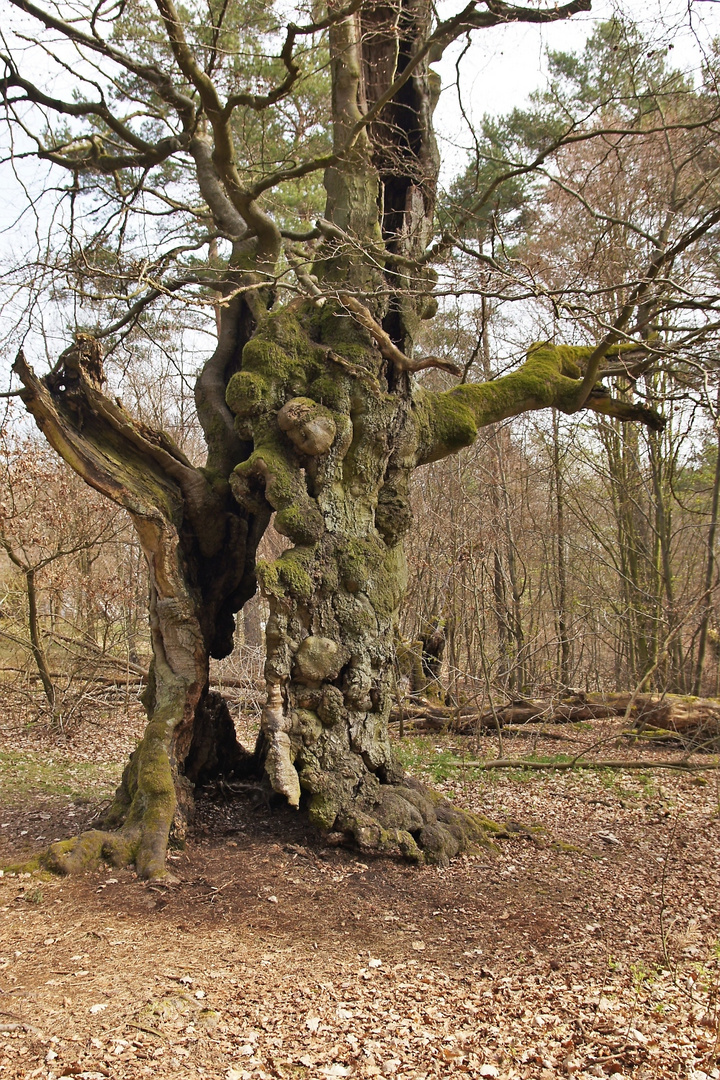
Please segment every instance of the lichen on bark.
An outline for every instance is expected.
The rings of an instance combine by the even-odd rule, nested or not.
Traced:
[[[271,609],[267,629],[267,700],[262,719],[263,764],[273,788],[295,806],[306,805],[310,821],[325,832],[343,834],[366,850],[400,852],[409,859],[444,861],[466,846],[487,840],[488,827],[473,816],[453,808],[404,776],[388,738],[388,715],[395,694],[393,664],[398,612],[405,589],[404,536],[410,524],[408,486],[422,431],[408,394],[393,391],[387,364],[367,330],[339,305],[327,303],[320,313],[310,302],[266,317],[248,351],[253,380],[252,400],[243,391],[246,368],[229,383],[227,400],[240,430],[253,436],[253,453],[237,468],[231,482],[235,496],[246,509],[258,508],[263,498],[293,547],[258,569],[259,582]],[[323,421],[320,441],[298,433],[298,427],[319,418]],[[353,363],[363,374],[349,383],[340,357]],[[325,403],[337,405],[347,391],[346,413]]]

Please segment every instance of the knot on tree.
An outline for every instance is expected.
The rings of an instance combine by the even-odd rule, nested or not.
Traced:
[[[278,413],[277,418],[278,425],[300,452],[309,456],[316,456],[326,453],[331,447],[337,432],[337,427],[330,411],[309,398],[296,398],[287,403]]]

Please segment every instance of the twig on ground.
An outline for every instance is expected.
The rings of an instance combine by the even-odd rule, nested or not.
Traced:
[[[576,759],[562,762],[540,762],[529,759],[496,759],[484,761],[452,760],[443,763],[451,766],[465,768],[477,768],[485,770],[496,769],[522,769],[567,771],[580,768],[645,770],[661,768],[685,772],[716,770],[720,769],[720,761],[711,763],[696,763],[684,761],[677,762],[610,759],[589,761]]]

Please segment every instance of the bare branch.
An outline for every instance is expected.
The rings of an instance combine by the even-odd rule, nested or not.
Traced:
[[[374,318],[368,308],[357,299],[344,292],[338,292],[338,299],[355,317],[358,322],[371,334],[383,356],[394,364],[398,370],[408,372],[416,372],[432,368],[438,368],[456,376],[461,376],[462,372],[458,365],[438,357],[427,357],[419,361],[414,361],[407,357],[394,343],[387,333]]]

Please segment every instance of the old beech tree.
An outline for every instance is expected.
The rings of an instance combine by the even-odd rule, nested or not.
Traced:
[[[324,832],[343,835],[367,850],[400,852],[409,859],[443,861],[482,837],[489,824],[454,808],[403,775],[388,740],[396,618],[405,585],[404,548],[412,529],[408,489],[414,469],[470,445],[481,427],[535,408],[592,409],[623,419],[660,423],[650,411],[615,398],[601,381],[619,347],[615,331],[584,349],[535,344],[518,370],[492,381],[431,392],[415,374],[434,366],[458,374],[449,362],[422,355],[416,344],[420,325],[435,313],[433,260],[454,242],[436,231],[435,210],[439,157],[431,123],[440,83],[431,65],[457,37],[508,22],[548,23],[589,9],[589,0],[533,8],[476,0],[439,22],[430,0],[350,0],[349,4],[316,5],[303,24],[287,24],[262,85],[235,64],[249,8],[231,0],[193,11],[167,0],[100,2],[81,17],[76,6],[9,0],[19,10],[24,37],[46,33],[64,74],[48,88],[13,55],[4,56],[3,92],[10,121],[21,126],[28,152],[66,172],[74,196],[92,187],[93,177],[109,177],[127,206],[151,185],[171,216],[179,183],[195,186],[183,205],[193,225],[152,277],[125,265],[137,288],[128,290],[127,313],[113,329],[151,313],[154,300],[191,288],[217,298],[217,345],[198,374],[194,397],[208,455],[197,468],[169,437],[134,418],[106,388],[101,340],[112,340],[111,327],[80,331],[49,373],[40,379],[20,352],[15,363],[25,405],[52,446],[88,484],[129,511],[150,567],[153,660],[145,700],[148,728],[127,766],[104,827],[52,846],[42,859],[51,867],[67,872],[101,858],[134,865],[143,878],[164,874],[167,843],[181,839],[192,808],[194,786],[217,775],[265,775],[271,785]],[[305,43],[311,39],[327,51],[331,90],[326,111],[331,129],[327,150],[261,170],[238,149],[243,117],[281,109],[302,84]],[[255,752],[239,747],[224,699],[209,688],[209,660],[231,652],[236,614],[259,586],[270,605],[266,665],[267,699]],[[324,177],[325,214],[304,233],[285,229],[276,209],[282,187],[316,175]],[[275,562],[256,564],[256,547],[274,512],[275,527],[291,545]],[[660,256],[628,302],[631,310],[664,261]]]

